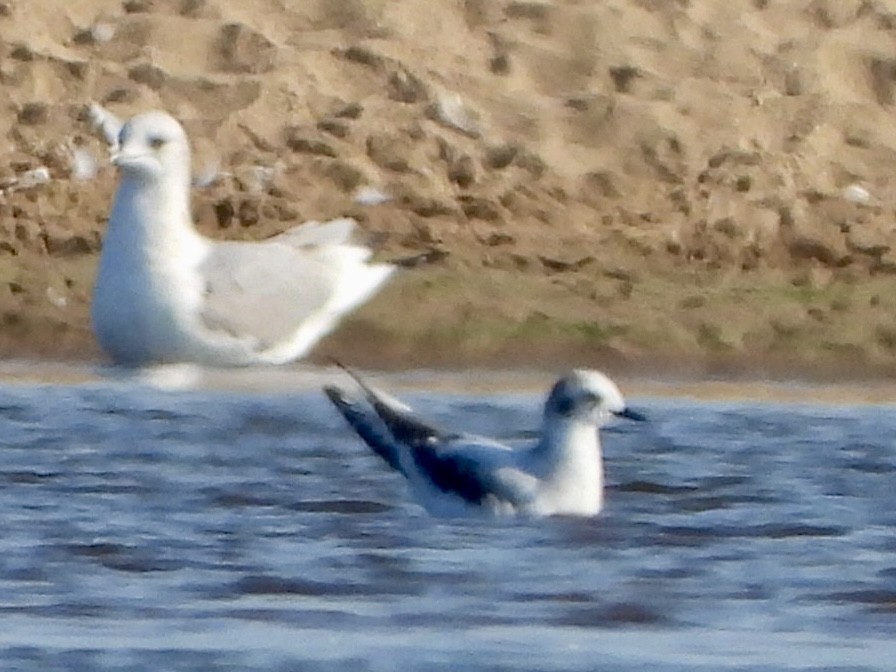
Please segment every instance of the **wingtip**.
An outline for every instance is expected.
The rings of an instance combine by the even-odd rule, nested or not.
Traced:
[[[339,406],[346,402],[346,397],[343,391],[335,386],[327,385],[322,388],[323,393],[336,405]]]
[[[354,417],[358,412],[358,406],[344,390],[334,385],[326,385],[321,389],[324,394],[344,418],[348,421],[351,426],[355,427]]]
[[[401,268],[408,269],[436,263],[441,261],[448,256],[449,252],[437,248],[433,248],[424,252],[408,256],[388,260],[388,262],[395,269]]]
[[[343,371],[353,379],[361,388],[368,395],[372,394],[372,392],[367,384],[362,379],[359,374],[339,360],[333,357],[329,357],[329,360],[337,367]]]
[[[363,409],[360,404],[355,404],[342,389],[334,385],[325,385],[322,389],[325,394],[359,437],[392,468],[404,474],[400,461],[397,447],[388,429],[382,422],[379,417]]]
[[[331,356],[327,356],[326,358],[330,363],[339,368],[345,371],[348,371],[348,367],[335,357]]]

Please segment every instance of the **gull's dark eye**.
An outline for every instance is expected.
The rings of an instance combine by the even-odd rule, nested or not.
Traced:
[[[600,396],[592,392],[585,392],[582,396],[582,402],[586,404],[595,406],[600,404],[602,400]]]
[[[158,150],[160,148],[165,144],[165,140],[161,138],[156,136],[157,137],[151,137],[148,142],[149,146],[154,150]]]

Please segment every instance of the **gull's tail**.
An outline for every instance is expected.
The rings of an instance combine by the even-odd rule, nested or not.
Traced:
[[[344,219],[323,223],[311,222],[279,235],[272,239],[301,248],[305,246],[317,248],[321,253],[332,274],[337,280],[330,296],[322,306],[308,315],[292,337],[282,344],[268,351],[265,356],[267,361],[274,364],[290,361],[307,353],[317,342],[334,329],[342,318],[370,299],[398,268],[390,263],[370,263],[372,250],[346,241],[354,226],[354,220]]]

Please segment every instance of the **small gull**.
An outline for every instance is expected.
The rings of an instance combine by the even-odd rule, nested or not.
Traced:
[[[410,407],[364,382],[347,368],[363,391],[370,409],[335,386],[325,386],[325,393],[359,436],[391,467],[406,477],[417,500],[432,514],[442,516],[458,515],[478,510],[497,515],[520,514],[535,516],[560,515],[592,516],[599,513],[603,504],[603,467],[598,429],[614,416],[642,421],[645,416],[628,408],[616,384],[602,373],[589,370],[576,370],[560,378],[553,387],[545,403],[540,436],[531,447],[516,449],[488,438],[436,429],[417,418]]]
[[[88,108],[87,113],[88,118],[91,123],[99,132],[112,151],[118,150],[118,141],[124,122],[113,113],[93,101]]]
[[[279,364],[300,358],[336,325],[341,317],[371,297],[394,271],[393,264],[368,264],[372,251],[350,241],[355,222],[350,219],[306,223],[261,242],[213,241],[196,232],[190,217],[190,151],[185,132],[175,119],[163,112],[148,112],[133,117],[120,128],[112,159],[121,174],[105,237],[93,296],[92,313],[93,328],[102,347],[116,362],[131,365],[185,362],[213,365]]]

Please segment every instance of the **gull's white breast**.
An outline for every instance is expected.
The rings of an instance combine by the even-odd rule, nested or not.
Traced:
[[[152,231],[154,220],[168,216],[179,217],[181,213],[167,213],[162,207],[150,213],[137,185],[123,182],[116,197],[104,242],[93,299],[92,320],[97,337],[102,345],[117,361],[132,362],[187,360],[196,348],[194,324],[203,292],[201,279],[196,269],[207,253],[208,245],[190,226],[164,227],[162,231]]]

